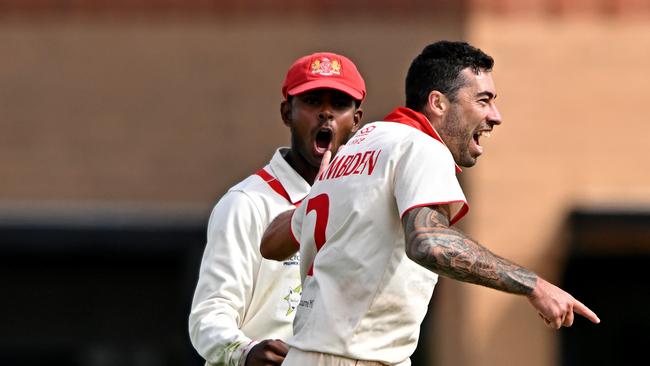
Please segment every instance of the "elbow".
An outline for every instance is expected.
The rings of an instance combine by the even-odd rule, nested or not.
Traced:
[[[430,249],[426,242],[418,241],[414,241],[406,242],[406,253],[407,257],[418,264],[422,265],[425,260]]]
[[[279,254],[274,248],[271,240],[265,235],[262,239],[260,246],[260,253],[264,259],[279,261],[286,259],[285,258],[281,258]]]
[[[260,244],[260,254],[266,259],[279,261],[283,261],[296,251],[291,244],[291,229],[290,227],[293,210],[290,210],[278,215],[266,229],[262,237]]]
[[[405,251],[408,258],[413,261],[417,263],[419,263],[419,262],[414,254],[414,251],[409,247],[408,243]]]
[[[262,242],[260,246],[260,253],[264,259],[274,260],[273,255],[273,251],[269,249],[269,245],[265,245],[265,243],[263,239]]]

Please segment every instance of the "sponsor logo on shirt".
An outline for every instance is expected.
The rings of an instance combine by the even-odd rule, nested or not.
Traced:
[[[303,307],[311,309],[313,306],[314,300],[312,299],[308,300],[300,300],[299,305],[301,307]]]
[[[287,311],[285,315],[288,316],[294,312],[298,304],[299,304],[302,287],[299,284],[298,286],[292,289],[290,287],[288,294],[283,298],[286,302],[288,306]]]
[[[376,127],[377,126],[368,126],[366,127],[365,127],[360,130],[359,131],[357,135],[359,136],[363,136],[368,134],[373,131]]]
[[[355,134],[354,138],[349,141],[348,141],[347,145],[352,145],[359,144],[364,141],[369,134],[377,127],[375,126],[367,126],[360,130],[359,130],[357,134]]]
[[[284,267],[285,266],[288,266],[299,265],[300,259],[300,255],[298,251],[297,253],[292,256],[283,262]]]

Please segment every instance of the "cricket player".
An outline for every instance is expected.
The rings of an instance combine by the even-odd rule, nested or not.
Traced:
[[[288,349],[284,341],[292,334],[292,323],[300,296],[299,255],[279,262],[262,259],[259,249],[260,240],[265,229],[276,215],[298,205],[306,195],[317,174],[323,155],[339,148],[358,127],[362,116],[360,105],[366,95],[365,82],[352,61],[342,55],[321,52],[302,57],[295,62],[288,71],[282,87],[281,118],[291,132],[291,147],[278,149],[266,166],[228,190],[215,206],[209,220],[206,245],[189,318],[189,332],[192,344],[209,365],[247,366],[262,365],[280,365]]]
[[[300,248],[303,290],[294,325],[295,336],[288,341],[290,349],[283,365],[408,365],[417,344],[420,326],[439,275],[525,296],[547,324],[554,328],[572,325],[575,312],[596,323],[600,321],[594,313],[567,293],[524,268],[494,254],[453,226],[468,212],[468,204],[456,176],[463,167],[472,167],[484,150],[481,143],[502,120],[495,103],[497,94],[492,77],[493,58],[466,43],[441,41],[428,46],[413,60],[406,78],[406,107],[397,108],[381,121],[365,125],[340,149],[327,168],[317,178],[309,194],[290,219],[288,214],[282,214],[265,235],[261,250],[266,258],[282,257]]]

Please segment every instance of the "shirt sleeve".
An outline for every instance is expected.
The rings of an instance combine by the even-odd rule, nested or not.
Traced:
[[[455,165],[453,158],[449,150],[442,143],[427,137],[417,136],[409,141],[396,165],[394,180],[394,194],[396,199],[400,217],[413,208],[441,204],[449,204],[452,209],[452,224],[459,220],[467,211],[468,207],[461,187],[456,176]]]
[[[259,212],[249,197],[242,192],[232,191],[226,194],[217,204],[213,210],[209,220],[206,246],[201,264],[199,277],[193,300],[189,321],[189,330],[191,342],[200,355],[212,365],[238,366],[241,360],[252,340],[243,333],[240,329],[253,292],[255,275],[260,264],[259,244],[263,231]]]

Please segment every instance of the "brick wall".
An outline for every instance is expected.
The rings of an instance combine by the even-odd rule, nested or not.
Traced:
[[[471,234],[497,253],[533,269],[553,282],[558,283],[569,252],[566,223],[569,212],[576,207],[599,206],[636,209],[650,207],[650,172],[645,152],[650,132],[645,110],[650,94],[650,81],[645,75],[650,57],[650,25],[640,21],[618,21],[610,19],[568,20],[553,18],[530,20],[477,17],[469,23],[468,38],[492,54],[496,60],[494,75],[499,96],[497,102],[503,117],[503,123],[484,144],[485,154],[477,166],[463,173],[472,208],[465,224]],[[448,283],[449,291],[456,296],[443,298],[455,324],[462,330],[454,340],[440,337],[442,365],[559,365],[559,333],[546,329],[525,299],[474,286],[455,283]],[[602,322],[620,324],[624,320],[610,318]],[[595,325],[589,332],[600,332]]]
[[[279,117],[280,87],[288,66],[299,56],[321,50],[341,52],[355,60],[366,77],[369,90],[364,120],[378,119],[403,100],[403,79],[410,59],[427,43],[436,38],[459,38],[459,26],[454,23],[437,22],[431,25],[425,18],[408,23],[392,22],[336,20],[315,23],[298,19],[290,22],[253,20],[233,22],[217,20],[126,22],[54,19],[36,23],[9,21],[0,24],[0,107],[1,111],[0,164],[5,172],[0,183],[0,201],[119,201],[161,203],[198,203],[208,206],[232,184],[256,170],[270,158],[276,146],[289,144],[289,132]]]

